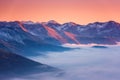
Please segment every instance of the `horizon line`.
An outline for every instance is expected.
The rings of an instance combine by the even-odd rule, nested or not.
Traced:
[[[26,20],[0,20],[0,22],[18,22],[16,21],[21,22],[27,22],[40,23],[46,23],[52,21],[53,21],[59,24],[72,23],[79,24],[80,26],[81,24],[82,23],[73,22],[75,21],[70,21],[62,22],[62,23],[58,21],[54,20],[42,21],[38,21]],[[100,23],[113,22],[119,23],[120,25],[120,22],[113,20],[109,20],[105,21],[95,21],[89,22],[85,24],[82,24],[83,25],[85,25],[93,23],[98,23],[96,22]]]

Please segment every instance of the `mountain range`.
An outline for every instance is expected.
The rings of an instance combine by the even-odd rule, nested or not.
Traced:
[[[30,73],[33,72],[43,72],[47,71],[56,70],[56,68],[51,67],[47,65],[36,62],[26,58],[26,56],[30,56],[43,55],[47,53],[45,52],[60,51],[58,52],[69,50],[71,50],[71,48],[69,48],[61,46],[61,45],[68,44],[76,44],[80,45],[82,44],[86,45],[89,44],[116,45],[120,42],[120,23],[114,21],[102,22],[98,22],[90,23],[86,25],[82,25],[74,23],[75,22],[70,22],[62,24],[59,23],[53,20],[46,22],[37,22],[35,23],[31,21],[14,21],[10,22],[2,21],[0,23],[0,77],[4,73],[8,72],[8,74],[16,74],[16,73],[20,74],[24,72],[24,69],[26,69],[25,73],[26,72]],[[97,48],[98,48],[98,46],[94,46]],[[101,47],[104,48],[106,47]]]
[[[114,21],[103,22],[99,22],[91,23],[86,25],[82,25],[71,22],[66,23],[62,24],[60,24],[53,20],[46,22],[40,22],[35,23],[30,21],[24,21],[4,22],[0,22],[0,37],[2,40],[11,41],[15,41],[19,43],[24,44],[24,40],[42,41],[46,43],[52,44],[55,45],[63,44],[67,43],[80,44],[88,44],[92,43],[103,44],[116,44],[116,42],[120,40],[119,38],[120,36],[120,24]],[[99,42],[98,40],[99,38]]]
[[[70,22],[62,24],[59,23],[53,20],[51,20],[47,22],[37,22],[35,23],[31,21],[15,21],[11,22],[1,21],[0,24],[0,48],[2,48],[12,51],[10,52],[20,53],[26,55],[37,55],[39,51],[43,52],[52,51],[60,51],[69,50],[68,48],[62,47],[61,46],[61,45],[69,43],[70,44],[102,44],[113,45],[117,44],[120,40],[120,25],[119,23],[114,21],[102,22],[98,22],[90,23],[86,25],[82,25],[74,23],[75,22]],[[34,53],[34,54],[31,53],[35,52]]]

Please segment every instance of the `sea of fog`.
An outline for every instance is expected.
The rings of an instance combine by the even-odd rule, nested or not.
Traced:
[[[120,46],[107,46],[107,48],[91,47],[85,47],[80,46],[82,47],[68,51],[62,52],[49,52],[43,56],[39,56],[29,57],[32,59],[38,62],[50,65],[51,66],[53,66],[63,70],[65,73],[63,76],[59,77],[54,77],[45,75],[41,77],[38,76],[40,75],[33,75],[29,78],[28,76],[26,79],[20,79],[21,80],[120,80]],[[18,79],[14,79],[14,80],[18,80]]]

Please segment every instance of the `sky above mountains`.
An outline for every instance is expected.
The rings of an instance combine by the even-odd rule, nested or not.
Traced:
[[[37,21],[45,21],[45,22],[49,20],[55,20],[61,23],[73,21],[74,22],[82,24],[86,24],[92,22],[99,21],[103,21],[114,20],[118,22],[120,22],[120,0],[0,0],[0,20],[3,21],[8,21],[21,20],[25,21],[27,20],[31,20],[36,22]]]

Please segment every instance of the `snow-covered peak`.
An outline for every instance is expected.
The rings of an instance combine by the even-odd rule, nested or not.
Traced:
[[[120,24],[114,21],[110,21],[106,22],[106,25],[117,26],[115,25],[119,26]]]
[[[67,22],[69,23],[65,23],[62,25],[71,26],[75,26],[79,25],[73,22]]]
[[[22,21],[23,24],[36,24],[34,22],[30,21]]]
[[[47,22],[41,22],[40,24],[49,26],[50,27],[55,28],[59,26],[60,26],[62,25],[57,22],[53,20],[51,20]]]
[[[51,20],[46,23],[58,24],[60,24],[54,20]]]
[[[107,23],[117,24],[117,22],[113,21],[108,21]]]
[[[100,28],[104,27],[104,24],[106,23],[98,22],[93,22],[95,23],[90,23],[86,26],[88,26],[92,28]]]

